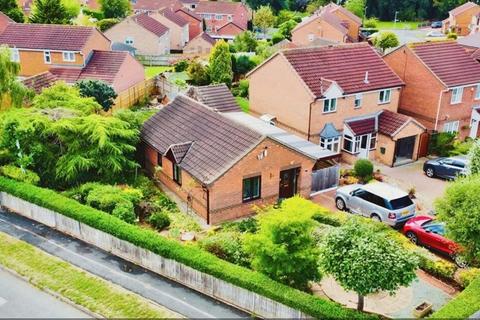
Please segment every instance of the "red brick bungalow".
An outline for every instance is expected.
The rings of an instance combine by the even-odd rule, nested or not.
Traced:
[[[169,104],[145,122],[141,134],[145,166],[148,171],[184,201],[188,203],[198,215],[205,219],[209,224],[242,217],[252,214],[255,206],[275,203],[281,198],[287,198],[297,194],[307,197],[311,194],[312,170],[317,160],[273,139],[230,119],[223,113],[217,111],[219,107],[212,108],[187,96],[179,95]],[[231,108],[234,113],[239,108]]]

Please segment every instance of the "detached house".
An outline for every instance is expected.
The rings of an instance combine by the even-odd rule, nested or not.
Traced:
[[[230,107],[222,108],[223,104],[207,99],[202,99],[213,107],[179,94],[175,99],[145,122],[141,132],[145,167],[153,174],[169,189],[174,192],[209,223],[217,223],[227,220],[243,217],[254,213],[254,206],[276,203],[280,199],[287,198],[297,194],[309,197],[312,187],[312,172],[319,156],[327,156],[332,153],[312,144],[303,149],[294,144],[283,141],[259,130],[248,127],[242,124],[241,114],[248,116],[235,107],[229,98],[224,102]]]
[[[203,28],[202,19],[196,14],[192,11],[188,9],[184,8],[180,8],[175,10],[176,14],[181,17],[188,22],[189,34],[189,40],[191,40],[198,36],[199,34],[203,32]]]
[[[443,20],[442,31],[445,33],[449,32],[449,31],[457,33],[457,35],[461,36],[465,36],[469,34],[473,29],[471,24],[475,21],[474,17],[480,14],[480,7],[478,4],[469,1],[449,11],[449,15],[447,19]]]
[[[454,41],[445,41],[441,42],[434,42],[412,43],[398,48],[385,56],[385,60],[390,66],[402,79],[405,83],[405,87],[402,93],[399,112],[414,117],[429,130],[442,132],[458,132],[461,139],[469,136],[473,138],[478,137],[478,123],[480,119],[480,115],[478,111],[480,107],[480,66],[463,47]]]
[[[94,50],[105,51],[110,50],[110,40],[105,37],[102,33],[95,28],[91,27],[59,25],[27,24],[19,23],[9,23],[0,35],[0,43],[10,47],[12,54],[12,59],[20,64],[20,77],[26,77],[38,74],[49,70],[55,67],[85,67],[93,54]]]
[[[214,39],[206,33],[202,32],[201,34],[190,40],[184,48],[183,53],[187,54],[208,55],[216,42],[216,40]]]
[[[352,162],[359,158],[375,158],[389,165],[396,165],[417,159],[420,136],[425,130],[423,126],[412,118],[396,114],[403,81],[393,72],[374,49],[365,43],[293,49],[279,51],[256,68],[247,75],[250,82],[250,111],[264,118],[268,118],[279,126],[334,152],[348,162]]]
[[[164,55],[170,53],[170,38],[171,36],[169,28],[150,16],[146,13],[140,13],[126,18],[106,31],[105,35],[114,42],[120,42],[131,46],[135,48],[138,55]]]
[[[189,40],[189,26],[188,21],[181,16],[176,13],[170,8],[166,8],[151,14],[149,16],[156,20],[169,29],[170,45],[170,50],[173,51],[181,52],[186,44]]]

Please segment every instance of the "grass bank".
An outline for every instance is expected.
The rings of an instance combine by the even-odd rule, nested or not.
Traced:
[[[174,69],[170,66],[152,66],[148,67],[145,67],[145,77],[148,79],[152,78],[157,75],[163,72],[172,70]]]
[[[139,296],[84,271],[68,263],[46,253],[29,244],[0,232],[0,264],[9,269],[29,279],[32,284],[41,289],[48,289],[89,310],[106,318],[179,318],[179,315],[167,309],[153,304]]]
[[[385,21],[379,21],[377,24],[377,29],[382,30],[388,30],[401,29],[414,30],[418,29],[420,22],[410,21],[401,22]]]

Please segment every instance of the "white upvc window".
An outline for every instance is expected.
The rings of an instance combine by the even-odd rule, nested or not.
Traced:
[[[340,137],[337,137],[333,138],[321,138],[320,142],[320,146],[324,148],[332,151],[336,153],[339,153],[340,149]]]
[[[363,96],[361,93],[355,95],[354,108],[360,108],[362,104],[362,100]]]
[[[75,53],[71,51],[62,51],[63,61],[68,62],[74,62],[75,60]]]
[[[134,45],[134,41],[133,37],[128,36],[128,37],[125,38],[125,44],[132,46]]]
[[[391,89],[387,89],[379,91],[379,96],[378,103],[381,104],[389,103],[391,98]]]
[[[370,136],[370,150],[372,150],[376,148],[377,134],[378,133],[371,133]]]
[[[212,19],[212,15],[210,14],[204,14],[203,17],[205,20],[211,20]]]
[[[358,136],[352,136],[345,134],[343,136],[343,150],[347,151],[351,153],[358,153],[360,144],[360,137]]]
[[[52,60],[51,62],[51,52],[49,51],[45,51],[43,52],[44,54],[44,62],[47,64],[51,64]]]
[[[14,62],[20,62],[20,57],[19,50],[15,48],[10,49],[11,51],[11,61]]]
[[[314,34],[310,34],[312,33],[308,34],[308,41],[313,42],[314,40],[314,36],[315,38]]]
[[[323,100],[323,113],[327,113],[334,112],[336,111],[337,99],[335,98],[331,98],[333,99],[327,99]]]
[[[443,128],[443,132],[454,133],[455,133],[459,131],[459,121],[450,121],[452,122],[447,122],[445,123]]]
[[[215,20],[223,20],[223,16],[219,14],[216,14],[215,16]]]
[[[452,88],[451,104],[456,104],[461,103],[463,94],[463,87]]]
[[[480,99],[480,84],[477,84],[476,89],[475,96],[475,100],[476,100]]]

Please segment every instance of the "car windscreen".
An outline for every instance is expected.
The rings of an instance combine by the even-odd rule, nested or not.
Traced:
[[[390,203],[391,209],[396,210],[404,208],[409,206],[413,204],[412,200],[407,196],[402,197],[397,199],[390,200]]]
[[[432,232],[441,235],[445,235],[445,225],[442,223],[437,222],[433,220],[431,220],[422,224],[422,228],[427,231],[430,232]]]

